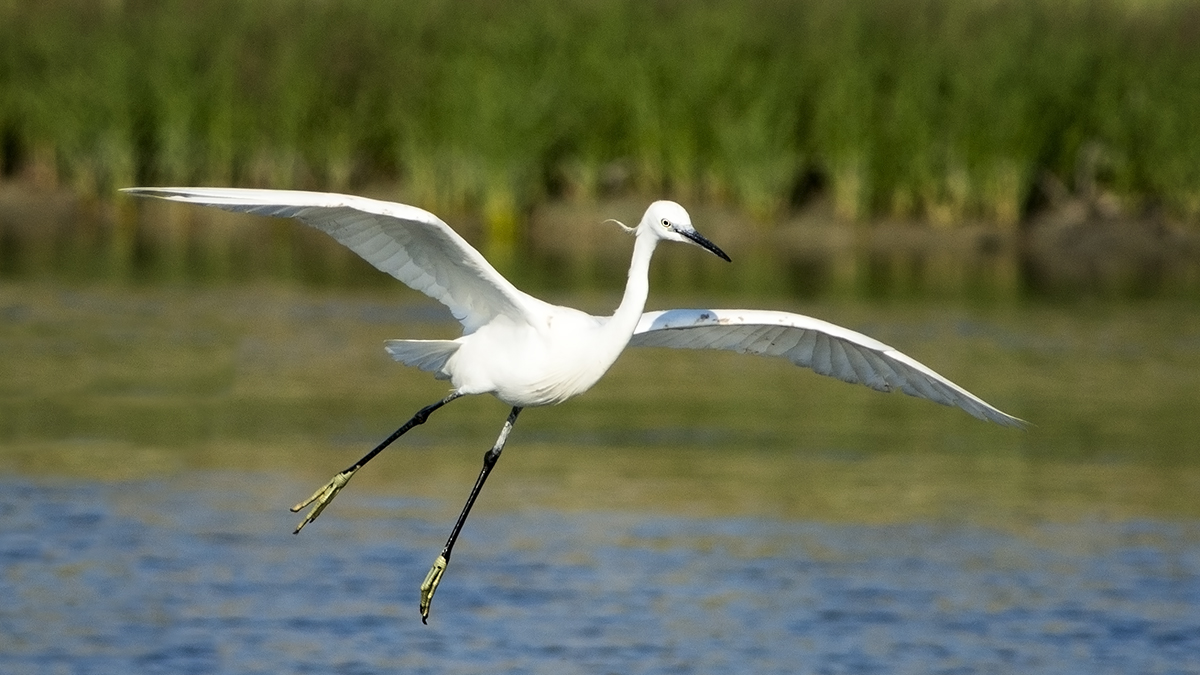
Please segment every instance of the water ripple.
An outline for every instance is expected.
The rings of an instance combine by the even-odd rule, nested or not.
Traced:
[[[418,621],[416,588],[445,535],[437,505],[397,499],[373,499],[369,517],[347,518],[335,508],[302,537],[289,535],[290,518],[255,489],[270,476],[212,473],[187,478],[123,482],[0,480],[1,639],[0,671],[29,673],[520,672],[725,673],[1200,673],[1200,533],[1195,523],[1149,521],[1047,525],[1021,536],[959,524],[841,525],[748,518],[688,518],[532,511],[496,516],[481,510],[468,526],[426,628]]]

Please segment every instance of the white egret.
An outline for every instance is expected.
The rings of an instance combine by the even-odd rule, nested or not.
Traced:
[[[463,326],[463,336],[452,340],[387,340],[386,349],[394,359],[451,381],[452,389],[446,397],[424,408],[360,460],[291,510],[313,507],[294,531],[298,532],[321,513],[358,470],[391,443],[447,403],[467,394],[490,394],[513,407],[494,445],[486,452],[480,474],[449,537],[421,587],[420,612],[426,622],[430,605],[459,533],[522,408],[558,404],[591,388],[629,345],[724,350],[782,357],[824,375],[886,391],[894,390],[960,408],[978,418],[1017,428],[1025,423],[992,406],[913,359],[865,335],[806,316],[777,311],[692,309],[642,313],[648,294],[648,270],[653,251],[660,240],[693,243],[729,262],[727,254],[696,231],[685,208],[671,201],[652,202],[636,228],[624,228],[636,236],[624,297],[611,317],[599,317],[545,302],[520,291],[502,276],[474,248],[435,215],[416,207],[353,196],[313,192],[220,188],[129,188],[123,192],[266,216],[293,217],[327,233],[380,270],[446,305]]]

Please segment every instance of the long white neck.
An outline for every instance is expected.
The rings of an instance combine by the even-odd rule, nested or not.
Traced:
[[[606,330],[622,335],[626,341],[631,337],[643,312],[648,295],[649,285],[648,277],[650,261],[654,250],[658,242],[658,238],[650,234],[644,234],[638,229],[625,291],[621,302],[606,326]]]

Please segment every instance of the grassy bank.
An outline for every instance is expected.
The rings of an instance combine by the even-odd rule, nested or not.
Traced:
[[[1088,171],[1126,205],[1161,204],[1181,218],[1200,219],[1200,10],[1183,0],[1018,1],[852,0],[845,2],[513,2],[249,0],[127,2],[122,1],[0,2],[0,150],[3,173],[98,194],[132,183],[211,183],[353,189],[382,182],[431,207],[482,212],[494,238],[510,238],[524,209],[548,196],[589,198],[615,188],[732,204],[767,219],[817,193],[827,195],[842,217],[914,216],[951,224],[970,217],[1014,224],[1026,213],[1044,171],[1073,186],[1084,145],[1098,149]]]

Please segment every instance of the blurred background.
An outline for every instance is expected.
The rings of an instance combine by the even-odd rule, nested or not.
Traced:
[[[0,670],[19,672],[914,672],[1200,673],[1200,504],[1200,4],[1183,0],[549,2],[254,0],[226,1],[0,0],[0,596]],[[590,394],[561,407],[526,412],[464,533],[427,628],[417,620],[416,594],[507,411],[493,399],[457,401],[384,455],[301,537],[286,509],[445,391],[443,384],[389,361],[383,339],[455,336],[450,314],[303,225],[127,199],[115,191],[132,185],[223,185],[341,191],[415,204],[439,214],[527,292],[602,314],[618,304],[632,243],[604,218],[635,222],[651,199],[676,198],[735,264],[674,247],[655,257],[650,306],[762,307],[801,312],[854,328],[896,346],[1034,427],[1015,433],[909,397],[864,391],[770,360],[719,354],[630,351]]]

